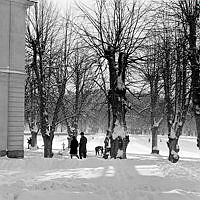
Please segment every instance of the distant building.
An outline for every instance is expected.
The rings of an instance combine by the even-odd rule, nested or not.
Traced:
[[[0,67],[0,156],[4,156],[6,155],[11,158],[20,158],[24,157],[24,103],[25,71],[24,69],[25,65],[25,20],[26,12],[27,8],[33,4],[33,1],[25,0],[0,0]]]

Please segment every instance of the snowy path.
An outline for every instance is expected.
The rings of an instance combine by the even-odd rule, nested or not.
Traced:
[[[133,198],[137,200],[156,199],[174,199],[178,200],[191,199],[200,199],[200,179],[199,177],[200,171],[197,167],[200,162],[188,162],[184,161],[174,165],[161,157],[151,156],[140,156],[127,160],[105,160],[93,157],[85,160],[65,159],[56,158],[52,159],[35,158],[12,161],[12,167],[9,159],[1,159],[0,182],[0,190],[1,192],[0,199],[32,200],[47,199],[80,199],[80,195],[85,199],[112,199],[121,199],[128,200]]]
[[[186,159],[181,159],[179,163],[173,164],[168,161],[166,156],[154,155],[149,154],[148,138],[137,137],[132,139],[129,147],[128,160],[106,160],[95,157],[91,146],[89,149],[89,156],[86,160],[69,159],[68,155],[62,156],[55,154],[55,158],[47,159],[42,158],[42,154],[40,150],[34,151],[26,151],[25,159],[16,159],[0,158],[0,200],[64,200],[68,199],[73,200],[79,199],[84,200],[139,200],[200,200],[200,159],[194,157],[190,160]],[[97,138],[89,139],[89,144],[98,145],[102,140],[101,136]],[[194,152],[192,144],[186,140],[187,147],[184,148]],[[60,145],[60,140],[57,144],[57,149]],[[193,152],[193,157],[197,153]],[[142,154],[141,149],[145,152]]]

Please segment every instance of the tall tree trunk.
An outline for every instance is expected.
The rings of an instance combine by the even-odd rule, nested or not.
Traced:
[[[174,123],[173,123],[171,131],[169,137],[168,135],[168,140],[167,144],[169,149],[169,155],[168,160],[172,162],[172,163],[176,163],[179,159],[179,157],[178,153],[180,149],[179,150],[179,146],[178,144],[179,138],[182,133],[183,126],[184,122],[182,120],[181,122],[180,116],[176,116],[177,119],[175,119]]]
[[[44,145],[44,157],[47,158],[52,158],[53,156],[52,145],[54,134],[55,133],[50,133],[50,135],[49,137],[46,133],[43,137]]]
[[[40,82],[42,83],[38,83],[39,85],[39,93],[40,101],[39,105],[40,113],[40,126],[41,134],[43,138],[44,146],[44,157],[51,158],[53,156],[52,149],[52,145],[51,147],[53,137],[50,137],[50,130],[48,118],[48,114],[46,108],[46,97],[43,90],[42,81]]]
[[[108,119],[108,130],[110,128],[111,118],[111,108],[109,100],[107,103],[108,108],[107,106]]]
[[[152,137],[152,152],[150,153],[155,154],[159,154],[159,152],[157,142],[158,128],[158,127],[154,125],[151,127]]]
[[[37,146],[37,132],[32,130],[31,133],[31,140],[32,138],[31,142],[31,146],[36,148]]]
[[[44,114],[42,114],[40,115],[44,118],[41,121],[41,133],[43,138],[44,146],[44,157],[47,158],[51,158],[53,156],[52,147],[53,135],[50,134],[55,134],[49,130],[51,128],[48,125],[48,115],[45,110],[44,108]],[[42,108],[41,110],[43,110]]]
[[[37,96],[35,87],[36,89],[36,87],[40,88],[38,86],[35,82],[33,83],[31,83],[31,89],[30,93],[31,99],[30,98],[31,104],[31,111],[30,115],[29,128],[31,132],[31,146],[33,147],[37,147],[37,136],[39,129],[36,123],[37,119],[37,117],[36,117],[38,113],[37,112],[35,109],[35,103],[33,101],[36,97]],[[38,71],[36,65],[37,67],[37,50],[35,44],[33,44],[33,59],[31,67],[32,67],[32,71],[33,69],[38,81],[39,76]],[[32,73],[31,79],[32,79],[31,81],[35,80],[34,79],[34,77]],[[34,130],[37,128],[37,131]]]
[[[73,123],[72,125],[74,129],[74,134],[77,138],[78,132],[78,122],[79,118],[78,120],[79,112],[79,106],[80,102],[79,104],[80,94],[80,71],[79,66],[76,62],[75,68],[75,72],[76,76],[75,85],[76,90],[75,93],[75,110],[74,110],[76,115],[73,119]]]
[[[151,77],[150,83],[150,87],[151,91],[150,90],[151,96],[151,125],[152,141],[152,153],[160,154],[159,153],[157,142],[158,129],[160,122],[160,120],[157,124],[156,121],[156,108],[158,96],[157,88],[157,84],[156,80],[152,81],[157,77]]]
[[[126,159],[126,150],[129,140],[126,136],[126,130],[127,130],[125,117],[126,111],[125,106],[126,102],[126,98],[125,93],[126,95],[125,82],[125,75],[127,64],[127,55],[123,53],[119,53],[119,56],[117,64],[118,67],[116,69],[116,63],[115,61],[116,57],[116,53],[110,46],[106,52],[106,57],[108,61],[109,66],[110,80],[109,101],[111,105],[112,111],[112,117],[111,130],[112,134],[111,145],[111,158],[116,158],[118,157]],[[122,140],[122,147],[120,150],[119,143],[120,140]],[[122,152],[121,156],[118,152]],[[120,127],[115,127],[118,126]]]
[[[196,27],[196,21],[197,19],[191,17],[189,23],[189,38],[190,52],[190,56],[189,58],[191,63],[192,79],[192,96],[193,108],[195,117],[197,134],[197,145],[200,150],[200,75],[199,56],[197,51],[197,47],[196,34],[197,34]]]
[[[47,134],[44,135],[46,136],[43,136],[44,144],[44,157],[53,157],[52,147],[53,137],[54,139],[54,134],[58,120],[58,114],[61,107],[63,103],[62,103],[65,92],[66,84],[67,80],[65,77],[64,79],[61,86],[59,84],[58,88],[59,94],[56,104],[55,110],[54,110],[52,122],[50,127],[49,128],[49,135]]]

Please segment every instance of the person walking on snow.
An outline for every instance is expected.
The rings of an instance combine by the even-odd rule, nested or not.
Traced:
[[[79,146],[79,156],[81,160],[83,158],[81,157],[86,158],[87,148],[86,150],[87,139],[84,135],[84,132],[81,132],[80,134],[81,136]]]
[[[70,148],[70,152],[71,160],[73,156],[76,156],[79,160],[79,156],[77,155],[78,143],[78,142],[75,136],[73,136],[71,141]]]

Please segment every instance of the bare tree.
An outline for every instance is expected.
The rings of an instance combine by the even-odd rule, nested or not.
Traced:
[[[39,128],[40,128],[44,143],[44,157],[53,157],[52,144],[54,136],[55,129],[57,124],[59,120],[59,112],[65,92],[66,85],[68,78],[67,68],[66,63],[66,51],[63,52],[63,46],[65,50],[68,44],[62,41],[61,37],[59,33],[60,29],[60,26],[58,22],[58,13],[55,7],[51,3],[47,3],[47,1],[43,0],[38,4],[40,5],[36,4],[29,16],[27,26],[27,33],[26,37],[27,43],[27,48],[31,55],[31,67],[33,71],[36,78],[37,84],[38,97],[39,117]],[[68,37],[68,35],[64,33],[64,39]],[[66,25],[66,29],[68,28]]]
[[[37,147],[37,135],[39,130],[38,123],[38,117],[37,117],[39,112],[38,105],[38,99],[37,82],[33,71],[29,64],[28,60],[27,59],[27,64],[25,67],[26,71],[26,75],[25,94],[25,119],[28,124],[30,132],[31,132],[31,146],[33,147]],[[27,55],[25,56],[29,59],[30,58],[29,55]]]
[[[108,94],[112,112],[112,119],[109,126],[112,134],[113,145],[111,157],[119,157],[118,151],[118,141],[121,137],[123,140],[123,145],[119,148],[123,149],[123,155],[121,157],[126,158],[126,149],[128,142],[126,135],[127,127],[125,117],[127,107],[126,98],[126,87],[125,89],[126,72],[130,62],[132,63],[142,58],[138,56],[147,33],[147,24],[149,24],[149,20],[146,16],[148,9],[143,9],[142,7],[138,7],[135,1],[127,2],[129,1],[111,0],[106,1],[104,0],[96,0],[96,9],[90,10],[85,6],[79,6],[84,16],[89,22],[88,26],[86,25],[80,25],[79,28],[83,38],[98,56],[106,59],[109,69],[109,75],[110,89]],[[117,124],[119,128],[116,128]]]
[[[152,153],[159,153],[157,142],[158,129],[160,124],[162,120],[162,116],[159,116],[160,111],[159,113],[158,109],[160,109],[158,105],[160,96],[159,97],[159,92],[161,89],[162,85],[159,83],[161,78],[161,66],[160,64],[161,60],[161,56],[160,41],[159,36],[157,36],[156,30],[152,30],[152,32],[151,37],[148,38],[146,47],[144,51],[144,53],[146,56],[146,61],[136,69],[142,73],[144,80],[146,80],[149,85],[150,95],[150,110],[151,116],[150,114],[150,119],[152,138]]]
[[[165,7],[165,11],[161,11],[164,13],[163,22],[163,30],[160,34],[161,40],[162,38],[161,47],[162,71],[163,82],[164,86],[165,98],[166,110],[168,129],[168,139],[169,157],[168,159],[172,162],[177,162],[179,159],[179,154],[178,156],[179,148],[178,141],[181,134],[182,134],[182,130],[186,120],[186,117],[190,103],[190,75],[188,69],[189,66],[188,57],[187,41],[185,36],[184,29],[180,22],[177,20],[176,15],[173,9],[168,4],[164,4],[168,7]]]
[[[90,104],[87,102],[91,95],[94,88],[94,84],[91,80],[93,76],[93,73],[90,66],[92,65],[91,59],[90,56],[84,47],[84,43],[77,39],[77,42],[75,46],[74,51],[72,55],[71,65],[73,73],[71,81],[72,87],[68,94],[71,99],[70,101],[71,105],[71,113],[74,113],[74,115],[71,119],[71,127],[72,127],[74,131],[73,135],[77,136],[78,132],[78,126],[81,118],[90,114],[87,112],[87,108],[89,111]]]
[[[178,13],[185,31],[189,44],[189,58],[188,56],[191,66],[191,71],[192,83],[191,87],[192,95],[193,109],[195,117],[196,122],[197,138],[197,145],[200,149],[200,81],[199,54],[197,37],[198,31],[197,29],[199,25],[198,25],[200,10],[200,5],[198,0],[179,0],[178,3],[178,7],[180,8],[181,12]]]
[[[96,72],[94,77],[93,80],[98,87],[102,92],[104,96],[104,103],[107,107],[107,124],[106,129],[108,130],[110,128],[111,118],[111,105],[109,101],[109,97],[108,94],[109,90],[108,85],[109,87],[109,82],[107,81],[108,77],[108,68],[106,64],[105,59],[98,58],[98,56],[97,55],[98,60],[97,58],[96,64],[96,68],[95,72]]]

